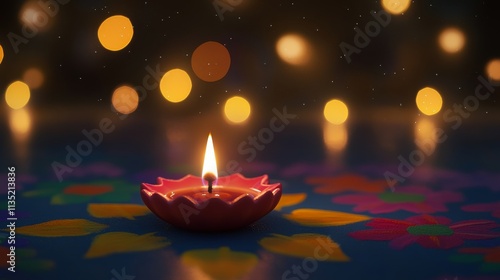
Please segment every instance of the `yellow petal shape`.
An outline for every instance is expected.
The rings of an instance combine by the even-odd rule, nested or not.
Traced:
[[[240,279],[253,269],[258,264],[258,259],[256,255],[251,253],[231,251],[229,247],[222,247],[218,249],[213,249],[193,250],[185,252],[181,257],[181,261],[188,267],[196,267],[209,277],[208,279],[226,280],[235,279]]]
[[[332,240],[327,236],[318,234],[307,233],[303,234],[296,234],[289,237],[284,235],[273,234],[274,237],[266,237],[260,240],[259,244],[267,250],[272,252],[289,256],[303,258],[312,258],[317,261],[349,261],[349,257],[344,254],[337,243]]]
[[[281,198],[278,204],[274,209],[280,211],[283,207],[292,206],[300,203],[306,199],[307,195],[306,193],[297,193],[295,194],[282,194]]]
[[[16,233],[33,236],[46,237],[80,236],[82,236],[97,232],[102,230],[108,226],[103,224],[97,223],[84,219],[61,219],[59,220],[54,220],[37,224],[16,228]]]
[[[302,225],[309,226],[340,226],[367,220],[371,219],[371,217],[363,215],[353,214],[342,212],[325,210],[315,209],[305,209],[298,209],[293,211],[289,214],[283,215],[288,219],[298,223]]]
[[[92,217],[101,218],[125,218],[130,220],[134,220],[136,216],[142,216],[151,213],[147,207],[142,205],[132,204],[94,204],[92,203],[88,205],[87,210]]]
[[[85,258],[93,258],[106,256],[112,254],[128,252],[134,252],[155,250],[171,244],[163,237],[154,236],[154,233],[150,233],[142,235],[124,232],[110,232],[108,233],[101,234],[95,237],[89,249],[85,255]]]

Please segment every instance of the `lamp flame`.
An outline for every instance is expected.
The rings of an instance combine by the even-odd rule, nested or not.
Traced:
[[[213,142],[211,134],[209,134],[207,142],[205,154],[203,167],[202,172],[202,177],[204,177],[208,174],[212,173],[215,177],[216,180],[218,176],[217,170],[216,159],[215,155]]]

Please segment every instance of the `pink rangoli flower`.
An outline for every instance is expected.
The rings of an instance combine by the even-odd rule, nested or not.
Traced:
[[[368,194],[355,194],[343,195],[333,198],[333,203],[346,204],[355,204],[354,211],[361,212],[367,211],[374,214],[388,213],[400,210],[404,210],[415,213],[431,213],[447,211],[446,203],[462,201],[463,197],[460,193],[449,191],[434,191],[422,186],[413,186],[409,187],[403,187],[397,188],[395,192],[372,193]]]
[[[401,249],[413,243],[417,243],[426,248],[447,249],[453,248],[462,245],[465,240],[489,239],[499,237],[500,233],[491,230],[500,227],[500,225],[494,222],[485,220],[472,220],[453,223],[447,217],[436,217],[428,215],[409,217],[405,220],[397,220],[382,218],[375,218],[366,224],[374,229],[357,231],[350,234],[351,237],[362,240],[390,240],[390,246],[396,249]]]

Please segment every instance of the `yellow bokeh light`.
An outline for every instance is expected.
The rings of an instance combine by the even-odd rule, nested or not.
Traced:
[[[184,70],[180,69],[172,69],[164,74],[160,82],[160,90],[165,99],[171,102],[176,103],[180,102],[187,98],[190,93],[192,88],[192,84],[190,76]]]
[[[489,61],[486,67],[486,73],[490,79],[494,80],[495,81],[500,81],[500,59],[496,58],[498,59],[493,59]]]
[[[120,113],[125,114],[129,114],[133,112],[137,109],[139,102],[139,98],[138,94],[136,90],[129,86],[124,85],[117,88],[113,93],[111,101],[114,108]]]
[[[425,87],[418,92],[416,98],[416,103],[418,108],[423,114],[428,115],[433,115],[437,113],[441,110],[443,101],[440,93],[436,90],[430,87]]]
[[[326,103],[325,107],[324,108],[324,116],[327,121],[333,124],[341,124],[345,122],[347,120],[348,116],[348,109],[345,103],[339,100],[335,99],[333,99]]]
[[[0,45],[0,65],[2,62],[4,57],[4,53],[2,45]]]
[[[304,65],[310,61],[310,57],[311,49],[308,42],[301,36],[296,34],[288,34],[281,37],[277,42],[276,46],[276,50],[280,58],[284,61],[290,64],[295,65]]]
[[[186,274],[190,275],[189,279],[207,280],[220,279],[241,279],[248,278],[247,275],[252,275],[251,272],[255,270],[259,263],[259,258],[255,254],[247,252],[233,251],[228,247],[219,247],[221,248],[190,250],[183,253],[180,258],[182,265],[177,266],[178,272],[181,274]],[[259,269],[259,275],[266,275],[270,274],[266,266],[262,266],[265,267]],[[179,269],[189,268],[189,271],[184,272]]]
[[[440,33],[439,38],[439,43],[442,49],[446,52],[450,53],[454,53],[458,52],[463,49],[463,48],[465,44],[465,37],[462,31],[456,28],[447,28]]]
[[[10,112],[9,121],[9,125],[13,134],[14,135],[16,140],[23,140],[27,136],[31,129],[31,117],[29,113],[26,109],[27,108],[23,108],[19,110],[13,110]]]
[[[12,138],[14,143],[12,148],[18,164],[22,166],[27,164],[27,159],[29,158],[30,150],[29,143],[30,135],[32,128],[32,116],[27,108],[22,108],[17,110],[9,110],[8,115],[9,125],[11,132]]]
[[[44,80],[44,76],[42,72],[37,68],[30,68],[24,72],[23,77],[23,81],[28,85],[30,89],[36,89],[40,87],[43,84]]]
[[[228,99],[225,104],[224,109],[224,113],[227,120],[233,123],[241,123],[247,120],[250,115],[251,111],[251,107],[249,102],[244,98],[239,96],[235,96]]]
[[[346,146],[348,141],[348,133],[345,124],[337,125],[333,124],[329,122],[325,122],[323,129],[323,136],[325,145],[328,150],[332,152],[339,152],[343,150]]]
[[[5,98],[7,105],[13,109],[19,109],[24,107],[28,102],[30,98],[30,90],[27,84],[24,83],[20,81],[16,81],[12,83],[8,86],[8,87],[5,94]]]
[[[98,29],[98,38],[103,47],[109,50],[114,51],[118,51],[123,49],[129,44],[132,39],[134,33],[133,28],[131,21],[127,17],[120,15],[116,15],[108,18],[102,22]]]
[[[436,126],[433,121],[426,117],[420,119],[416,122],[415,129],[414,134],[415,132],[415,142],[418,147],[423,151],[425,151],[428,155],[434,152],[437,144],[436,133]]]
[[[398,15],[404,13],[409,7],[411,3],[411,0],[382,0],[382,6],[384,10],[392,14]]]
[[[191,61],[192,68],[195,74],[202,80],[208,82],[214,82],[219,80],[223,78],[227,73],[230,67],[231,61],[229,52],[225,46],[217,42],[210,41],[204,43],[197,47],[193,53]]]

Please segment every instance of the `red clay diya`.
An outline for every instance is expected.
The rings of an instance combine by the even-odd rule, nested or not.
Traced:
[[[249,225],[261,218],[273,210],[281,198],[282,188],[280,183],[269,184],[267,175],[251,178],[246,178],[239,173],[218,178],[215,157],[211,135],[209,135],[202,173],[203,177],[189,175],[177,180],[158,178],[158,184],[141,183],[141,196],[143,201],[150,210],[160,218],[173,225],[182,228],[201,231],[220,231],[236,229]]]

